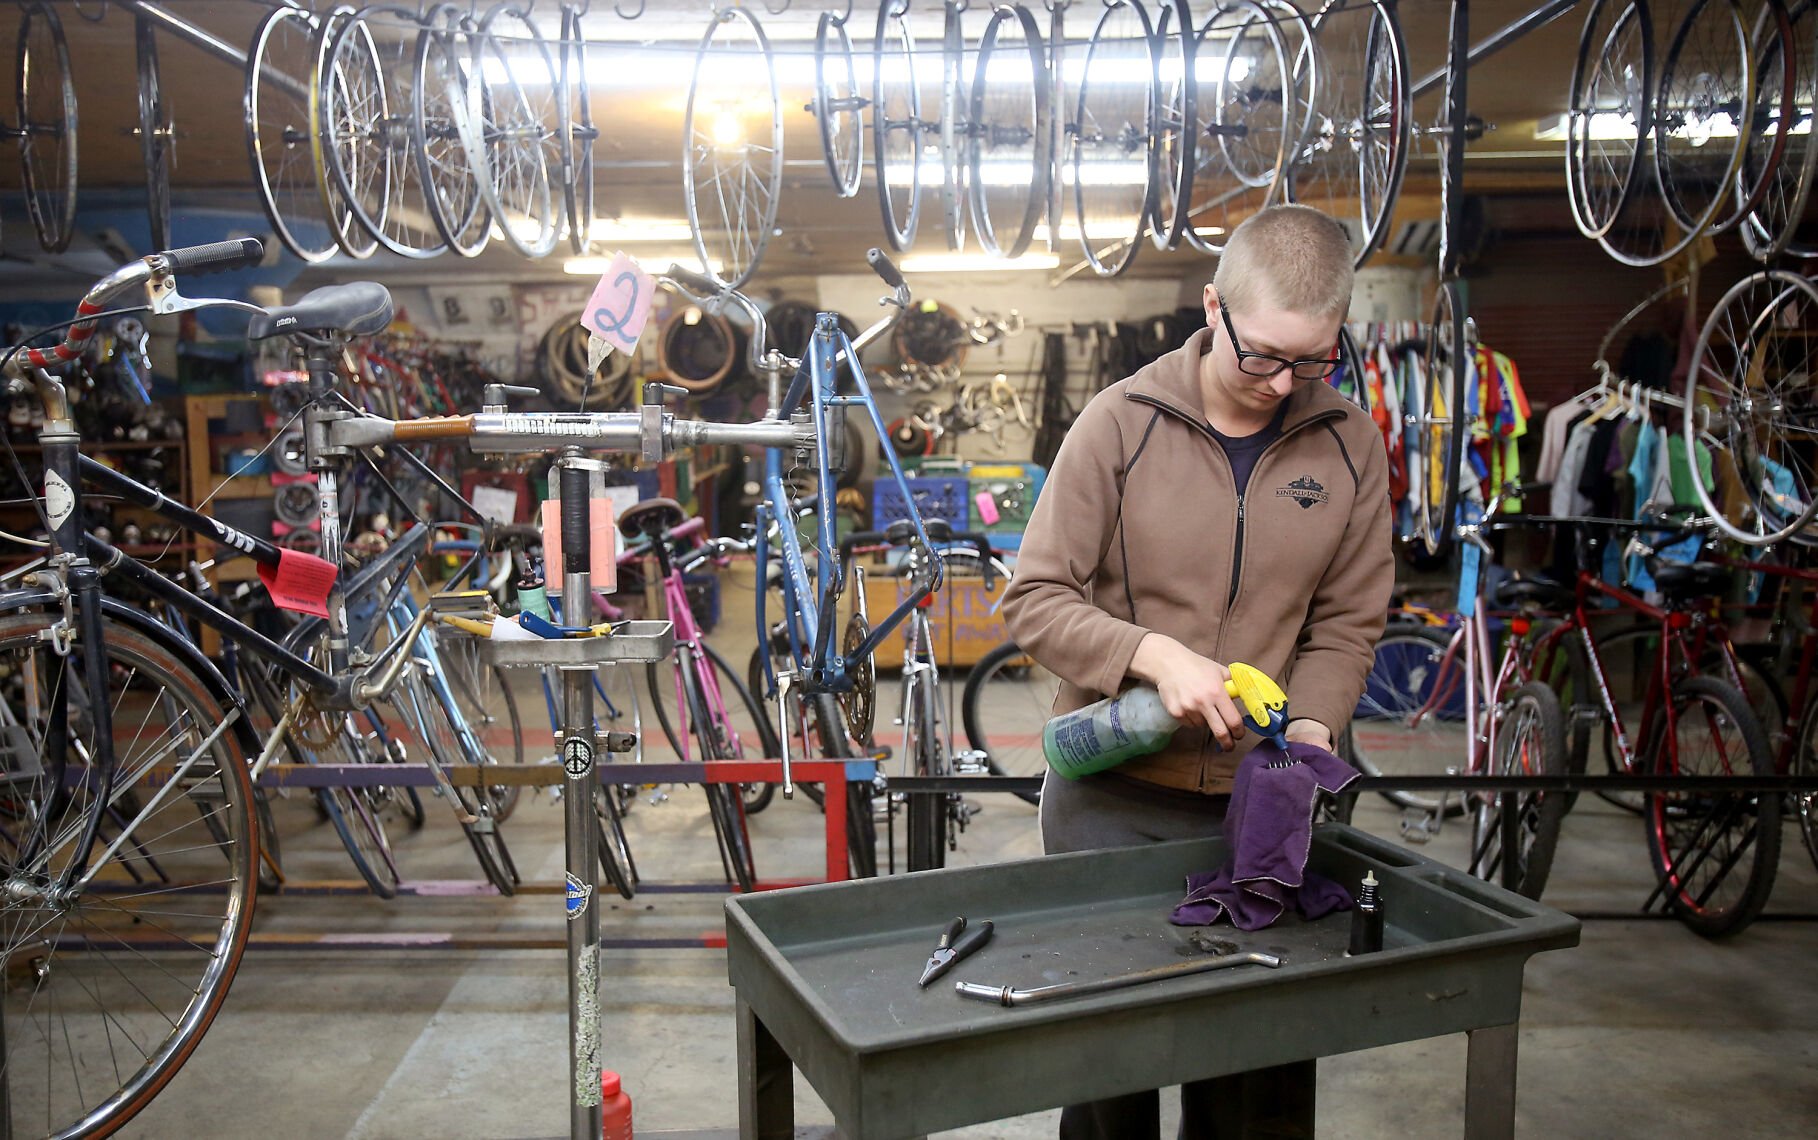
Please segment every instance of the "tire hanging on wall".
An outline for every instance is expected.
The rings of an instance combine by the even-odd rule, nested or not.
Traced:
[[[667,379],[697,395],[712,391],[731,379],[742,375],[746,336],[743,330],[727,321],[723,316],[688,305],[664,322],[658,340],[658,364]]]
[[[634,354],[617,351],[608,353],[589,386],[587,374],[587,347],[591,333],[579,322],[582,315],[578,312],[555,321],[540,340],[537,353],[537,370],[543,381],[546,395],[554,402],[570,407],[580,408],[584,397],[587,405],[596,409],[615,409],[629,406],[633,393]]]

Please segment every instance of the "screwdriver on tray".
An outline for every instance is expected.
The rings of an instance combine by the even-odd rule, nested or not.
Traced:
[[[970,928],[965,917],[957,917],[948,924],[927,963],[918,983],[922,988],[940,977],[959,961],[984,946],[992,937],[993,923],[988,920]]]

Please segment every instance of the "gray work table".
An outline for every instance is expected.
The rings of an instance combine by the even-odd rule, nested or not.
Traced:
[[[1577,945],[1577,920],[1345,825],[1317,828],[1308,867],[1353,888],[1370,868],[1381,882],[1387,927],[1383,952],[1347,959],[1348,914],[1309,923],[1290,916],[1267,930],[1247,934],[1222,924],[1205,933],[1284,958],[1279,969],[1245,966],[1015,1009],[959,998],[955,980],[1029,987],[1129,973],[1199,955],[1190,930],[1166,922],[1188,873],[1216,868],[1225,859],[1222,840],[1198,840],[737,896],[727,902],[728,968],[737,996],[741,1136],[763,1140],[793,1136],[792,1071],[801,1070],[851,1140],[903,1138],[1110,1096],[1444,1034],[1469,1033],[1464,1134],[1468,1140],[1505,1140],[1513,1134],[1517,1030],[1524,965],[1532,953]],[[997,924],[993,941],[923,991],[915,982],[944,925],[956,915]]]

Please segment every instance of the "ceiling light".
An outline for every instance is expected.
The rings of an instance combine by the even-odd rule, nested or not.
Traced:
[[[589,228],[589,238],[593,241],[609,243],[665,241],[674,242],[686,242],[692,239],[692,231],[686,219],[626,218],[595,218]]]
[[[1079,182],[1088,187],[1127,187],[1143,185],[1149,178],[1147,164],[1141,159],[1129,160],[1121,158],[1101,161],[1090,160],[1079,163]],[[979,177],[987,187],[1028,187],[1035,181],[1034,163],[1007,159],[982,161],[978,165]],[[941,159],[937,154],[924,154],[919,166],[920,183],[925,191],[943,186],[944,178]],[[905,164],[887,164],[890,185],[907,187],[911,180],[911,171]],[[1064,186],[1073,186],[1075,165],[1064,159],[1057,164]],[[971,167],[962,167],[968,180],[972,178]]]
[[[1015,258],[1004,258],[991,255],[974,253],[909,254],[901,259],[900,268],[906,273],[925,273],[1028,270],[1050,270],[1059,267],[1059,256],[1051,253],[1031,253]]]
[[[672,263],[701,272],[701,263],[694,251],[666,253],[662,252],[646,253],[634,259],[647,272],[659,274],[667,270]],[[596,278],[604,274],[615,261],[612,256],[584,256],[565,259],[563,263],[564,274]],[[706,271],[717,276],[723,269],[723,262],[714,258]]]

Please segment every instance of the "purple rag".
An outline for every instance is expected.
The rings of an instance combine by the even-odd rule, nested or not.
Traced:
[[[1296,762],[1274,769],[1268,765],[1283,758],[1280,748],[1263,740],[1243,759],[1236,774],[1231,801],[1224,823],[1230,856],[1218,871],[1191,875],[1187,879],[1188,894],[1169,916],[1172,923],[1185,926],[1209,925],[1226,916],[1240,930],[1253,931],[1273,925],[1290,905],[1308,920],[1351,908],[1353,900],[1344,886],[1305,870],[1310,851],[1312,820],[1319,791],[1338,793],[1360,774],[1328,751],[1309,744],[1289,742],[1286,756]]]

